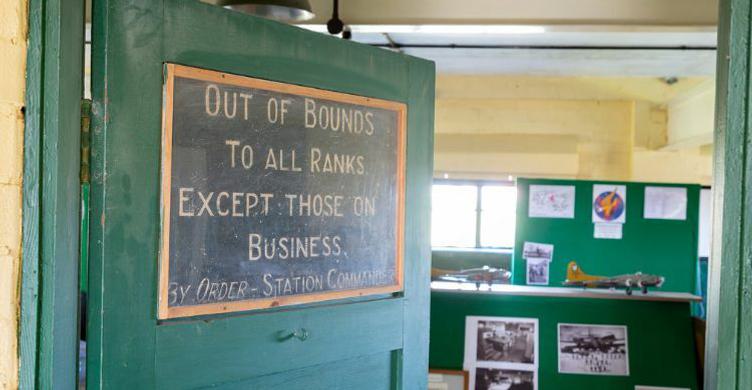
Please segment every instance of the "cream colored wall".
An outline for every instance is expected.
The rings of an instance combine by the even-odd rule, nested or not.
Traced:
[[[506,179],[510,176],[675,182],[709,184],[712,163],[709,148],[696,145],[670,149],[668,128],[672,104],[706,84],[706,79],[683,79],[671,86],[656,78],[521,77],[501,76],[456,76],[442,75],[437,78],[435,172],[438,177],[463,178],[491,178]],[[682,113],[675,113],[676,119],[687,122]],[[707,121],[699,121],[696,129]]]
[[[18,360],[17,355],[17,339],[19,304],[19,285],[21,242],[21,196],[23,133],[23,116],[21,112],[24,102],[24,90],[27,26],[27,0],[3,0],[0,4],[0,80],[0,389],[12,389],[17,387]]]

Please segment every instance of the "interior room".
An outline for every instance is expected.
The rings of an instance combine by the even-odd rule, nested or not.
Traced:
[[[450,1],[284,0],[16,0],[0,5],[0,44],[10,55],[0,59],[0,122],[3,126],[0,185],[0,389],[180,389],[679,390],[752,389],[752,341],[744,332],[750,326],[748,216],[752,135],[749,130],[751,6],[745,0],[611,0]]]
[[[551,2],[544,17],[523,4],[489,3],[478,9],[446,2],[432,3],[431,11],[418,13],[409,5],[391,1],[374,8],[359,2],[340,5],[350,27],[351,40],[433,60],[437,69],[431,230],[432,262],[429,388],[446,388],[451,376],[466,377],[471,389],[572,389],[581,388],[636,389],[701,389],[705,330],[705,304],[709,251],[717,37],[713,5],[703,3],[704,13],[692,6],[660,14],[649,5],[619,4],[630,9],[630,16],[615,20],[612,4],[589,7],[587,16],[563,3]],[[603,195],[623,197],[622,217],[600,217]],[[586,277],[577,285],[578,274],[568,271],[573,261]],[[515,331],[519,323],[531,322],[523,337]],[[327,33],[322,22],[305,28]],[[520,360],[526,348],[533,357]],[[644,278],[648,275],[658,276],[654,283]]]

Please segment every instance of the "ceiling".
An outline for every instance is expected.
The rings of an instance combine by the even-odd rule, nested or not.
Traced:
[[[340,2],[340,18],[352,28],[352,40],[395,50],[435,61],[438,72],[456,74],[544,75],[558,76],[624,76],[679,77],[713,76],[715,67],[717,0],[468,0],[461,2],[450,0],[381,0],[349,0]],[[300,27],[326,33],[325,23],[331,16],[332,0],[310,0],[316,17]]]
[[[355,24],[516,24],[535,25],[618,25],[641,26],[715,26],[717,22],[718,0],[507,0],[377,0],[342,0],[340,4],[340,16],[346,23]],[[333,0],[309,0],[317,17],[310,23],[323,24],[330,18]]]
[[[448,74],[582,76],[706,77],[714,75],[718,0],[466,0],[462,2],[451,0],[348,0],[340,2],[340,16],[352,29],[354,41],[386,48],[435,61],[438,72]],[[332,0],[310,0],[316,17],[300,27],[326,33],[325,24],[332,14]]]
[[[490,25],[353,25],[352,40],[395,50],[435,61],[438,72],[457,74],[497,74],[571,76],[621,76],[676,77],[710,76],[714,74],[716,34],[714,27],[662,27],[642,28],[611,26],[570,26],[566,27]],[[310,30],[326,33],[325,25],[301,25]]]

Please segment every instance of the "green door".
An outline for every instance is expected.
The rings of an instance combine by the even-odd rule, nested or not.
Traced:
[[[432,174],[434,74],[433,63],[372,47],[359,45],[190,0],[95,0],[93,14],[92,60],[91,245],[89,286],[87,382],[88,388],[167,389],[216,387],[250,389],[421,389],[426,387],[428,339],[430,182]],[[162,114],[166,64],[174,64],[401,103],[406,106],[406,147],[404,188],[403,283],[400,291],[280,307],[164,319],[159,313],[161,208]],[[279,337],[297,332],[304,330],[307,337]]]

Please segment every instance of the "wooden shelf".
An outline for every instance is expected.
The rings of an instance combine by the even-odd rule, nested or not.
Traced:
[[[514,296],[529,296],[575,298],[607,299],[616,300],[656,301],[679,302],[698,302],[702,300],[701,296],[679,292],[666,292],[658,290],[650,290],[647,295],[635,290],[630,297],[623,289],[590,289],[559,287],[549,287],[506,285],[495,285],[489,290],[487,285],[481,285],[480,290],[476,289],[476,285],[468,283],[438,282],[431,282],[431,291],[453,292],[471,294],[505,295]]]

